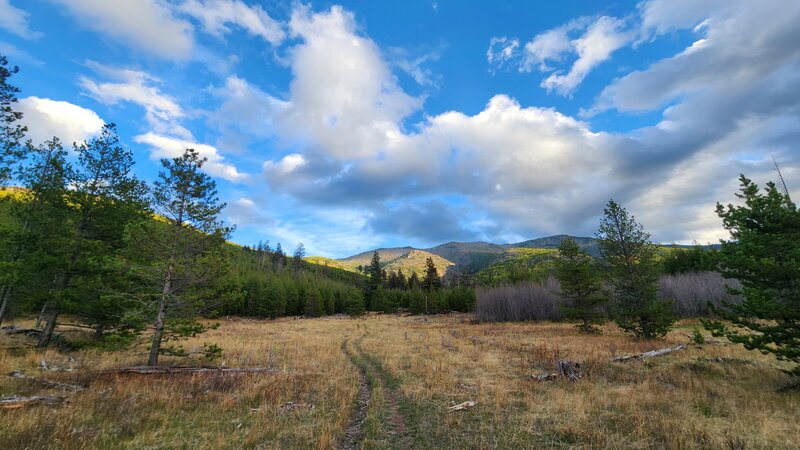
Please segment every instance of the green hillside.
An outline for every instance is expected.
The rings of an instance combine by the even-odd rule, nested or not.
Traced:
[[[544,279],[550,272],[557,254],[557,249],[541,248],[510,248],[489,265],[473,275],[475,280],[481,284],[494,284],[513,283],[526,280]]]
[[[377,251],[381,261],[381,265],[388,271],[398,271],[401,269],[407,276],[413,272],[421,276],[424,274],[425,263],[428,257],[432,259],[439,272],[442,276],[446,274],[448,270],[454,263],[433,253],[411,247],[402,247],[398,248],[382,248],[360,253],[347,258],[336,260],[343,269],[355,272],[359,266],[364,267],[368,266],[372,259],[373,252]]]

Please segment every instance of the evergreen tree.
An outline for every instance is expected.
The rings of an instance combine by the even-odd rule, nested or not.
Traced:
[[[674,321],[670,301],[657,299],[657,285],[659,274],[659,265],[656,258],[657,248],[650,240],[650,236],[643,228],[625,209],[611,199],[606,207],[597,235],[598,242],[603,259],[610,271],[613,296],[612,308],[616,322],[622,329],[639,337],[650,339],[666,334]]]
[[[161,159],[163,169],[159,174],[159,181],[155,182],[154,201],[158,212],[167,220],[169,227],[167,241],[155,260],[161,266],[162,288],[158,300],[158,308],[154,324],[155,329],[148,361],[148,365],[156,365],[161,351],[161,345],[167,319],[181,312],[190,316],[197,308],[180,309],[190,303],[181,295],[185,290],[212,278],[207,270],[201,268],[217,267],[222,262],[218,259],[220,250],[231,230],[223,225],[218,218],[225,205],[218,200],[215,182],[200,170],[206,161],[194,149],[187,149],[182,156],[170,160]],[[202,331],[202,327],[195,327],[194,330]]]
[[[115,124],[103,125],[100,135],[87,142],[74,145],[79,160],[69,180],[71,187],[67,192],[67,200],[72,212],[73,231],[66,248],[67,258],[61,262],[61,266],[45,327],[39,341],[40,348],[48,345],[63,306],[67,306],[69,310],[90,319],[99,316],[94,325],[103,326],[108,322],[109,301],[120,297],[107,295],[100,299],[100,294],[117,291],[111,285],[121,280],[116,279],[112,269],[114,253],[124,245],[123,237],[127,225],[133,221],[143,218],[146,210],[146,186],[131,173],[134,164],[132,152],[120,146]],[[101,307],[91,304],[99,300]]]
[[[293,256],[293,261],[292,261],[295,272],[301,269],[303,264],[303,259],[305,256],[305,249],[304,245],[301,241],[297,246]]]
[[[408,279],[408,289],[418,289],[421,285],[418,274],[416,272],[412,272]]]
[[[422,283],[424,288],[429,291],[436,290],[440,289],[442,286],[441,279],[438,273],[438,271],[432,259],[432,257],[428,257],[426,261],[426,265],[424,278]]]
[[[798,364],[787,372],[800,377],[800,292],[800,212],[795,204],[771,182],[767,184],[765,193],[754,183],[741,174],[740,179],[741,189],[737,196],[745,202],[743,206],[717,204],[716,210],[731,237],[730,241],[723,241],[720,256],[722,273],[727,278],[739,280],[742,285],[741,290],[731,290],[745,298],[740,304],[727,304],[713,311],[731,323],[731,327],[717,321],[708,321],[704,323],[715,335],[727,337],[730,341],[742,344],[748,349],[774,354],[778,359]]]
[[[566,318],[583,322],[578,327],[584,332],[591,332],[597,330],[593,325],[602,321],[604,315],[597,309],[607,301],[602,294],[602,282],[593,265],[593,260],[586,252],[582,251],[576,242],[570,238],[563,240],[559,246],[559,253],[555,263],[555,275],[560,284],[560,295],[569,302],[562,306],[562,312]]]
[[[366,275],[368,276],[367,282],[364,289],[364,299],[368,310],[372,310],[375,308],[373,304],[373,298],[376,292],[383,284],[383,271],[381,267],[379,252],[375,251],[374,250],[370,265],[365,268]]]
[[[273,263],[275,267],[275,270],[280,271],[284,267],[285,261],[285,253],[284,253],[280,242],[278,242],[276,246],[275,252],[273,254]]]
[[[67,189],[72,169],[66,159],[67,153],[58,139],[54,138],[37,147],[28,146],[29,163],[20,173],[20,178],[26,189],[20,192],[19,200],[13,205],[12,215],[16,221],[9,230],[4,230],[3,244],[0,248],[3,254],[0,275],[0,324],[8,312],[12,297],[20,298],[19,289],[29,287],[27,297],[33,300],[49,301],[48,290],[52,288],[52,281],[57,275],[57,270],[68,257],[63,251],[69,238],[70,218],[67,200]]]
[[[5,56],[0,55],[0,186],[4,186],[11,176],[13,167],[24,155],[22,140],[27,129],[18,122],[22,119],[22,112],[14,111],[13,107],[17,100],[17,94],[21,91],[17,87],[9,84],[9,78],[20,71],[17,66],[9,66],[9,62]]]
[[[404,273],[403,272],[402,268],[398,268],[397,279],[397,288],[403,290],[408,289],[408,281]]]

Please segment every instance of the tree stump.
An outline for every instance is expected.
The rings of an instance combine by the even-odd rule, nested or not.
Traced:
[[[556,364],[556,368],[559,374],[564,377],[568,379],[572,382],[576,382],[582,377],[579,371],[580,365],[579,363],[567,360],[558,360]]]

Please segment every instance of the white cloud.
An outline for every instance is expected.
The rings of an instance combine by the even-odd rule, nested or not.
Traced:
[[[289,27],[292,35],[304,41],[293,50],[292,70],[295,77],[291,83],[289,103],[275,117],[276,126],[289,133],[288,137],[305,142],[309,139],[324,146],[327,151],[337,156],[352,155],[366,155],[383,146],[400,132],[399,122],[421,106],[421,100],[410,96],[402,91],[375,43],[357,33],[353,15],[334,5],[327,13],[311,14],[306,7],[299,7],[293,12]]]
[[[542,32],[525,44],[521,52],[518,52],[519,42],[516,38],[492,37],[487,54],[487,59],[490,65],[499,68],[512,61],[517,65],[520,72],[530,72],[536,69],[549,75],[539,84],[549,92],[554,92],[560,95],[570,95],[596,66],[609,59],[614,51],[629,44],[637,35],[626,28],[626,20],[603,16],[593,20],[586,17],[577,18],[561,26]],[[575,59],[567,69],[559,66],[565,65],[574,55]],[[578,33],[582,34],[573,38]]]
[[[250,6],[239,0],[187,0],[178,7],[180,11],[193,17],[202,23],[204,31],[209,34],[220,37],[231,32],[229,25],[235,25],[245,30],[253,36],[257,36],[274,45],[278,45],[285,38],[285,33],[280,23],[271,18],[261,6],[257,5]]]
[[[150,132],[135,137],[136,142],[150,146],[151,150],[150,155],[152,159],[173,158],[181,156],[187,148],[191,148],[196,150],[200,155],[208,160],[203,167],[205,171],[212,175],[234,182],[244,182],[249,179],[249,175],[239,172],[234,165],[228,163],[216,148],[212,146],[160,135]]]
[[[582,18],[571,21],[562,26],[540,33],[524,46],[524,54],[520,67],[520,71],[529,72],[535,67],[541,71],[549,71],[554,70],[545,64],[547,61],[562,62],[564,55],[573,50],[573,44],[569,34],[575,31],[584,29],[588,23],[586,18]]]
[[[162,0],[50,0],[60,4],[74,16],[83,26],[122,42],[142,52],[163,58],[180,60],[187,59],[191,56],[194,44],[193,31],[191,24],[174,16],[169,5]]]
[[[23,114],[22,123],[28,127],[27,138],[31,139],[35,146],[55,136],[62,140],[65,144],[69,145],[75,142],[81,142],[98,133],[104,124],[103,120],[93,111],[68,102],[36,97],[27,97],[19,100],[16,109]]]
[[[567,95],[573,92],[594,67],[610,58],[611,54],[618,49],[626,45],[632,40],[633,36],[624,30],[625,21],[619,19],[603,16],[593,23],[580,38],[574,40],[569,43],[578,57],[566,75],[558,72],[552,74],[542,81],[541,86],[549,92],[554,91],[561,95]]]
[[[42,33],[30,30],[28,20],[28,13],[11,5],[10,0],[0,0],[0,27],[26,39],[34,39],[40,37]]]
[[[486,54],[487,60],[490,65],[499,68],[511,60],[516,56],[516,51],[520,44],[518,39],[505,37],[493,37],[490,41],[489,47]]]
[[[187,139],[191,139],[191,133],[179,124],[178,120],[186,115],[175,99],[161,92],[155,84],[159,83],[158,79],[147,73],[141,71],[108,67],[97,63],[90,62],[86,65],[114,81],[98,82],[87,77],[80,77],[80,84],[89,96],[104,104],[114,105],[120,102],[130,102],[138,105],[145,109],[147,122],[159,133],[169,133]]]
[[[302,155],[294,153],[296,154],[291,154],[284,157],[278,162],[268,161],[264,163],[264,170],[268,173],[274,172],[280,175],[288,175],[306,164],[305,158]]]

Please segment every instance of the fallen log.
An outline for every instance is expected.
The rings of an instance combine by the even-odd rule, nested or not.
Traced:
[[[44,405],[53,406],[63,404],[67,399],[66,397],[58,396],[34,396],[30,397],[13,396],[9,397],[0,397],[0,409],[16,409],[28,406],[43,404]]]
[[[616,357],[611,359],[612,362],[626,362],[631,360],[648,358],[660,356],[664,355],[681,350],[687,349],[687,345],[682,344],[675,347],[669,347],[633,355],[627,355]]]
[[[531,374],[531,378],[535,381],[540,382],[549,381],[553,381],[558,378],[558,374],[556,373],[544,373],[546,374],[532,375]]]
[[[25,374],[20,371],[14,371],[8,374],[11,377],[28,381],[37,383],[47,388],[54,389],[61,389],[75,391],[81,391],[86,388],[83,386],[71,384],[40,378],[26,376]]]
[[[477,403],[474,401],[467,401],[450,407],[449,406],[449,411],[452,412],[460,411],[469,408],[476,406]]]
[[[277,369],[268,367],[234,368],[210,366],[135,366],[129,367],[96,371],[95,374],[134,374],[143,375],[166,374],[170,375],[175,374],[229,374],[252,373],[279,373],[283,371]]]

